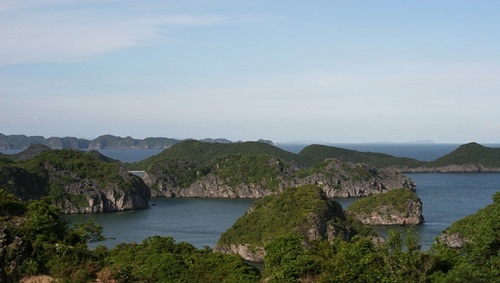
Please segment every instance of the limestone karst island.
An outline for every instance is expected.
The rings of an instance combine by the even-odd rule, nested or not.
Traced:
[[[467,282],[498,282],[499,275],[500,207],[499,193],[494,195],[492,204],[450,226],[429,250],[421,250],[416,232],[393,230],[386,236],[379,235],[373,227],[381,225],[414,227],[425,222],[424,203],[418,198],[418,186],[405,172],[500,172],[500,150],[473,143],[465,144],[445,156],[427,162],[379,153],[363,152],[322,145],[309,145],[297,154],[276,147],[270,141],[246,142],[231,142],[227,140],[177,140],[162,138],[139,139],[102,136],[92,141],[73,138],[50,138],[0,135],[0,147],[4,149],[23,149],[17,154],[0,154],[0,282],[34,282],[39,279],[45,282]],[[111,249],[97,244],[105,238],[102,227],[94,221],[73,225],[65,221],[62,214],[114,213],[119,211],[148,209],[152,198],[194,198],[248,198],[256,200],[249,210],[222,234],[216,246],[199,249],[188,243],[178,243],[172,238],[152,235],[141,243],[123,243]],[[163,148],[163,152],[138,162],[125,163],[109,158],[94,150],[100,148]],[[334,198],[359,198],[345,210]],[[131,171],[145,171],[141,178]]]

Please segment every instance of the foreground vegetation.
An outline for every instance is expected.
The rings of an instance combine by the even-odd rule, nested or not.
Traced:
[[[187,243],[176,243],[169,237],[151,237],[140,243],[121,244],[111,250],[101,246],[90,250],[87,245],[91,242],[102,240],[102,228],[92,222],[71,226],[61,219],[58,211],[45,200],[23,202],[4,190],[0,190],[0,282],[18,282],[23,276],[46,274],[58,279],[62,282],[92,282],[98,279],[102,282],[314,282],[500,282],[500,193],[495,194],[493,204],[487,207],[488,216],[474,223],[477,232],[470,236],[472,240],[461,250],[454,250],[436,242],[429,251],[422,251],[418,244],[418,238],[414,232],[403,233],[391,231],[385,244],[376,245],[368,238],[357,236],[348,241],[337,239],[327,241],[320,239],[313,241],[306,247],[298,236],[293,234],[283,235],[273,239],[266,246],[265,269],[261,271],[243,261],[239,256],[215,253],[207,248],[198,249]]]

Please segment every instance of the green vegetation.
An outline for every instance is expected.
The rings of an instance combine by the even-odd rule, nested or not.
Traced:
[[[97,156],[94,152],[87,154],[77,150],[64,149],[62,150],[51,150],[45,151],[33,158],[29,160],[18,162],[17,166],[28,170],[37,172],[49,170],[54,170],[70,172],[76,178],[84,179],[85,178],[101,180],[105,184],[121,183],[123,180],[119,173],[119,164],[102,161],[101,156]]]
[[[40,199],[44,197],[50,197],[56,205],[62,208],[64,203],[68,201],[75,207],[87,207],[87,197],[83,194],[88,191],[103,190],[117,187],[122,193],[134,193],[148,189],[138,177],[129,176],[128,172],[123,167],[121,163],[103,156],[96,151],[84,152],[69,149],[59,150],[51,150],[44,146],[37,145],[29,148],[26,152],[21,152],[13,159],[18,161],[9,160],[0,163],[0,187],[24,200]]]
[[[210,143],[191,140],[187,140],[176,144],[156,155],[142,161],[126,165],[131,170],[146,170],[155,162],[163,160],[168,160],[172,159],[176,160],[188,160],[202,166],[210,163],[213,159],[229,155],[268,155],[277,157],[286,161],[296,161],[297,159],[296,155],[266,143],[258,142],[224,143]]]
[[[110,251],[101,245],[91,251],[88,247],[89,243],[103,240],[102,227],[91,221],[70,227],[60,217],[59,211],[46,200],[39,200],[26,203],[16,199],[13,195],[0,190],[0,282],[17,282],[24,276],[44,274],[56,278],[61,282],[96,282],[96,278],[103,282],[233,282],[259,282],[261,272],[243,261],[239,256],[213,253],[208,249],[197,249],[186,243],[175,243],[172,238],[155,236],[147,239],[141,244],[121,244]]]
[[[231,156],[223,157],[213,160],[211,167],[218,177],[224,180],[228,180],[228,184],[232,186],[236,186],[240,184],[260,184],[269,189],[278,189],[279,179],[284,177],[284,173],[291,166],[286,162],[268,155],[255,155],[251,156],[247,155],[233,155]]]
[[[330,146],[320,145],[309,145],[302,150],[298,155],[301,159],[305,161],[310,165],[323,161],[327,158],[335,158],[344,162],[360,163],[364,163],[371,166],[379,168],[392,167],[402,168],[405,167],[415,167],[420,166],[424,163],[411,158],[395,157],[387,154],[367,152],[362,152]]]
[[[426,165],[428,167],[437,167],[451,165],[480,165],[491,168],[500,168],[500,148],[490,148],[480,145],[476,143],[468,143],[459,147],[454,151],[444,156],[433,161]]]
[[[432,283],[447,282],[497,282],[500,275],[500,192],[495,194],[493,204],[478,212],[474,222],[476,233],[471,234],[471,242],[461,250],[450,249],[437,241],[428,252],[419,248],[417,235],[410,230],[404,233],[391,230],[385,244],[374,244],[371,239],[358,235],[348,241],[338,237],[333,239],[319,238],[309,241],[305,246],[303,236],[290,226],[291,231],[272,236],[265,246],[264,268],[262,272],[245,262],[238,255],[216,253],[207,248],[197,249],[187,243],[176,243],[172,238],[155,236],[148,238],[141,243],[120,244],[112,249],[99,246],[91,250],[87,247],[89,243],[103,240],[102,228],[92,221],[70,227],[60,217],[60,213],[46,199],[28,202],[21,201],[6,191],[0,190],[0,282],[18,282],[23,276],[47,274],[61,282],[181,282],[350,282],[428,282]],[[314,195],[320,192],[310,188],[304,190],[298,189],[283,192],[294,198],[287,203],[277,197],[265,198],[258,202],[250,214],[258,213],[257,209],[268,210],[271,203],[288,206],[285,211],[293,210],[289,206],[298,206],[296,211],[305,218],[331,204],[318,202]],[[291,213],[281,213],[281,217],[292,217],[290,221],[300,223]],[[277,221],[275,227],[287,225],[286,221],[267,216]],[[262,228],[255,225],[254,230]]]
[[[357,282],[361,283],[374,282],[430,282],[429,275],[434,262],[432,255],[422,252],[416,244],[417,239],[413,233],[407,233],[405,243],[400,232],[391,231],[386,245],[378,246],[374,245],[368,238],[356,237],[349,241],[337,239],[330,242],[322,240],[312,242],[309,248],[304,247],[298,238],[291,236],[282,237],[275,240],[266,246],[266,272],[265,277],[271,282]]]
[[[323,225],[320,223],[328,223],[328,225],[339,227],[337,232],[340,237],[348,237],[348,231],[352,228],[355,221],[345,216],[339,204],[325,197],[321,189],[315,186],[309,186],[311,185],[285,189],[287,190],[277,195],[272,195],[264,198],[256,202],[251,209],[251,212],[238,219],[232,227],[223,233],[219,241],[218,246],[237,244],[241,244],[259,247],[263,247],[272,240],[292,233],[303,238],[303,240],[309,240],[307,234],[309,229],[315,229],[316,225]],[[373,232],[366,228],[363,230],[354,232],[360,232],[366,235]],[[326,231],[323,231],[322,237],[327,238]]]
[[[394,208],[397,212],[404,212],[408,210],[408,201],[416,202],[420,201],[416,193],[406,189],[395,189],[379,194],[373,195],[363,198],[361,198],[352,203],[347,209],[348,212],[354,215],[360,213],[366,213],[377,210],[377,208],[385,206]]]
[[[145,239],[142,244],[121,244],[108,252],[104,262],[104,268],[100,276],[107,275],[105,279],[115,279],[119,282],[216,282],[257,282],[260,278],[260,273],[257,268],[250,266],[237,255],[214,253],[209,249],[197,249],[186,243],[175,243],[173,238],[155,236]]]
[[[158,161],[152,164],[148,173],[153,175],[162,180],[162,181],[175,187],[187,187],[197,180],[210,175],[216,176],[219,180],[223,180],[227,185],[235,187],[244,184],[256,184],[272,190],[277,190],[282,180],[288,177],[286,173],[291,172],[291,164],[278,158],[268,155],[226,155],[221,157],[217,157],[207,162],[202,164],[180,159],[173,159]],[[156,189],[153,184],[152,189]]]
[[[479,226],[484,226],[484,223],[488,223],[489,221],[494,220],[500,219],[500,192],[497,192],[493,198],[494,202],[491,204],[481,209],[476,213],[465,217],[457,221],[450,226],[447,230],[448,233],[459,233],[463,236],[470,239],[477,237],[480,232],[478,229]],[[499,225],[489,225],[487,226],[494,227]]]

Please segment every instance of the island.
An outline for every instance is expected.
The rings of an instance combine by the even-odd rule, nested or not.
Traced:
[[[415,192],[403,189],[397,189],[383,193],[359,199],[352,203],[346,210],[347,214],[367,225],[383,225],[388,226],[395,225],[406,226],[418,225],[424,223],[424,218],[422,214],[422,202]]]
[[[84,152],[72,149],[54,150],[42,145],[34,145],[23,152],[0,159],[0,187],[13,194],[22,200],[32,200],[47,197],[64,213],[97,213],[147,208],[151,195],[150,191],[141,178],[130,173],[124,168],[122,163],[104,156],[96,151]]]
[[[253,261],[263,261],[266,255],[265,246],[275,239],[292,234],[298,237],[304,246],[310,246],[313,241],[320,239],[332,241],[335,237],[347,241],[357,235],[374,238],[380,240],[379,236],[360,222],[345,214],[340,204],[328,198],[321,188],[309,185],[289,188],[279,194],[268,196],[256,202],[245,215],[238,219],[233,226],[223,233],[214,251],[238,254],[246,260]]]
[[[191,140],[181,142],[163,151],[159,154],[138,162],[127,165],[130,170],[145,170],[144,181],[150,187],[153,197],[170,197],[259,198],[281,192],[286,188],[307,185],[315,185],[321,187],[328,197],[361,197],[379,193],[398,188],[415,190],[415,183],[409,178],[397,171],[384,168],[378,169],[361,163],[345,162],[335,158],[326,158],[318,162],[281,149],[267,143],[257,142],[247,142],[224,144],[203,142]]]

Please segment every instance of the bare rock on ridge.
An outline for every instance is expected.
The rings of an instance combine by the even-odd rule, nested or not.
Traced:
[[[275,157],[269,157],[256,167],[248,166],[246,171],[236,172],[231,175],[224,175],[220,172],[228,171],[221,165],[217,164],[208,169],[198,167],[194,162],[179,160],[165,161],[161,164],[159,163],[144,175],[144,181],[151,189],[153,197],[201,197],[224,198],[259,198],[281,192],[286,188],[307,185],[314,185],[320,187],[328,197],[362,197],[380,193],[399,188],[414,190],[416,186],[413,180],[394,170],[386,169],[377,169],[361,164],[348,164],[335,159],[329,159],[313,168],[299,168]],[[262,171],[271,172],[263,177],[257,177]]]

